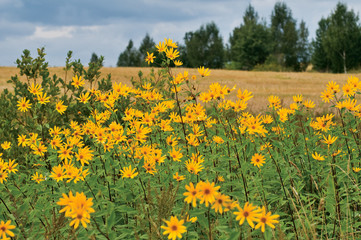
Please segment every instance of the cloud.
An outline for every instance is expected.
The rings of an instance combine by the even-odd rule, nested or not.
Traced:
[[[51,27],[46,27],[39,26],[35,27],[35,32],[28,38],[31,39],[46,39],[65,38],[72,38],[75,30],[75,27],[70,26],[60,27],[55,27],[57,28]]]

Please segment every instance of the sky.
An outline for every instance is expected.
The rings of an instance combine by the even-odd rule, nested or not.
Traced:
[[[69,50],[73,51],[73,59],[80,59],[83,64],[87,65],[93,52],[105,57],[104,66],[115,66],[120,53],[124,51],[131,38],[137,48],[147,33],[157,43],[165,38],[170,38],[182,44],[186,32],[199,30],[200,26],[213,21],[218,27],[224,44],[229,43],[229,37],[235,27],[241,25],[243,15],[249,3],[254,7],[260,18],[265,20],[269,25],[272,11],[277,0],[101,0],[0,0],[0,66],[16,66],[15,61],[21,56],[23,49],[29,49],[32,56],[36,58],[36,48],[45,47],[46,59],[50,66],[64,66],[66,55]],[[309,30],[310,40],[315,37],[315,32],[318,26],[318,21],[323,17],[329,16],[336,6],[338,0],[284,0],[283,2],[291,9],[293,18],[299,23],[304,20]],[[361,0],[356,0],[342,1],[357,13],[361,12]]]

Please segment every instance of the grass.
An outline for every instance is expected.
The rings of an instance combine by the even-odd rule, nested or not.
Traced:
[[[302,72],[304,73],[288,72],[255,72],[232,70],[211,70],[211,76],[204,78],[199,78],[195,81],[199,91],[207,91],[211,83],[218,82],[222,85],[226,84],[229,87],[236,85],[237,88],[246,89],[254,93],[254,99],[249,102],[249,109],[253,111],[257,111],[265,109],[268,103],[267,98],[270,95],[278,95],[287,106],[292,100],[292,96],[298,94],[303,94],[304,98],[313,100],[320,111],[324,111],[329,105],[324,105],[320,98],[321,93],[325,88],[328,81],[335,81],[341,85],[346,82],[348,76],[352,75],[361,78],[361,73],[348,75],[342,74],[318,73]],[[112,68],[106,67],[101,70],[103,77],[110,73],[114,82],[121,82],[130,85],[130,78],[138,78],[138,73],[141,69],[145,76],[150,72],[151,68],[127,67]],[[17,67],[0,67],[0,90],[11,86],[6,82],[10,77],[19,73]],[[55,74],[64,79],[65,75],[62,67],[53,67],[49,68],[51,75]],[[189,71],[190,76],[194,74],[199,76],[196,69],[188,69],[178,68],[173,72],[177,73],[185,70]],[[237,92],[232,92],[230,99],[235,100]]]

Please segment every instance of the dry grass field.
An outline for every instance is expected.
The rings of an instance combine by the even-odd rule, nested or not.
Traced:
[[[321,93],[325,88],[328,81],[335,81],[341,85],[346,82],[348,76],[353,75],[360,78],[361,74],[352,74],[348,75],[342,74],[316,73],[304,72],[306,73],[284,72],[254,72],[230,70],[211,70],[210,77],[200,78],[197,69],[188,69],[178,68],[173,70],[174,74],[188,70],[190,75],[197,75],[196,85],[200,91],[206,91],[211,83],[218,82],[223,85],[225,84],[229,87],[236,85],[237,88],[246,89],[253,92],[254,98],[249,101],[249,110],[256,111],[265,109],[267,105],[267,96],[272,95],[277,95],[287,104],[292,101],[292,96],[298,94],[303,94],[304,98],[313,100],[320,111],[325,111],[329,106],[329,104],[322,104],[320,97]],[[138,72],[141,70],[146,77],[152,68],[127,67],[109,68],[104,67],[101,71],[104,76],[110,73],[114,82],[121,82],[130,85],[130,78],[138,78]],[[19,73],[17,67],[0,67],[0,90],[11,86],[6,82],[10,77]],[[60,77],[65,78],[65,73],[61,67],[50,68],[51,75],[55,74]],[[236,91],[233,91],[230,97],[231,100],[236,98]]]

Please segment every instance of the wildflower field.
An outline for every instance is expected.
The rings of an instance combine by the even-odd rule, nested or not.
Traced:
[[[228,239],[361,239],[359,174],[361,153],[360,130],[361,106],[357,104],[357,97],[361,90],[361,83],[357,77],[343,75],[343,82],[328,81],[315,99],[308,98],[299,92],[286,103],[279,96],[269,95],[262,111],[248,110],[254,96],[250,89],[213,82],[200,91],[195,83],[200,79],[210,78],[213,72],[204,65],[192,73],[181,68],[176,44],[168,38],[156,46],[157,51],[148,53],[145,62],[159,61],[161,65],[145,74],[139,73],[126,84],[113,82],[110,75],[101,75],[102,59],[85,67],[68,53],[62,78],[50,73],[43,48],[33,58],[26,49],[17,61],[18,73],[8,81],[11,88],[2,90],[0,98],[0,212],[0,239]],[[320,100],[323,107],[322,113],[317,111]]]

